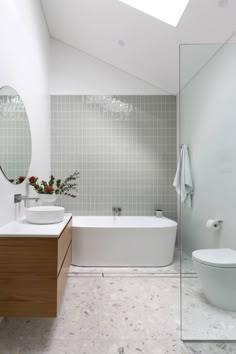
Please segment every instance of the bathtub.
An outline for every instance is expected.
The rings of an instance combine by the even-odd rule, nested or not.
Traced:
[[[172,263],[174,255],[177,225],[176,222],[167,218],[126,216],[115,217],[109,216],[73,216],[72,239],[72,264],[80,266],[109,267],[117,266],[124,267],[160,267],[168,265]]]

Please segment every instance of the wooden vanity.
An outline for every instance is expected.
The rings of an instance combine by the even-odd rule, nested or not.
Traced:
[[[27,221],[22,221],[19,227],[19,234],[15,235],[11,230],[11,227],[2,227],[0,237],[0,317],[56,317],[59,311],[62,297],[66,282],[67,273],[71,262],[72,246],[72,215],[66,216],[64,222],[54,225],[27,225]],[[30,233],[32,228],[37,231],[38,235],[32,231],[32,236]],[[26,231],[26,235],[21,234]]]

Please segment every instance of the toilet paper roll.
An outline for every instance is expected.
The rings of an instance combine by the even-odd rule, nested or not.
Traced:
[[[208,220],[206,224],[206,226],[207,228],[212,230],[217,231],[221,228],[221,222],[218,220]]]

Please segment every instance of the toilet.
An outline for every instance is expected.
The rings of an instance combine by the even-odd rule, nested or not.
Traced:
[[[192,253],[192,260],[204,293],[210,303],[218,308],[229,311],[236,311],[236,251],[231,249],[204,249],[202,250],[197,250]]]

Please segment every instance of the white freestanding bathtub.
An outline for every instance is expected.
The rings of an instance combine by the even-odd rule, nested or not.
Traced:
[[[134,266],[159,267],[168,265],[173,261],[176,237],[177,223],[167,218],[126,216],[115,217],[109,216],[74,216],[73,221],[72,246],[72,264],[80,266],[92,266],[111,267],[116,266],[125,267]]]

